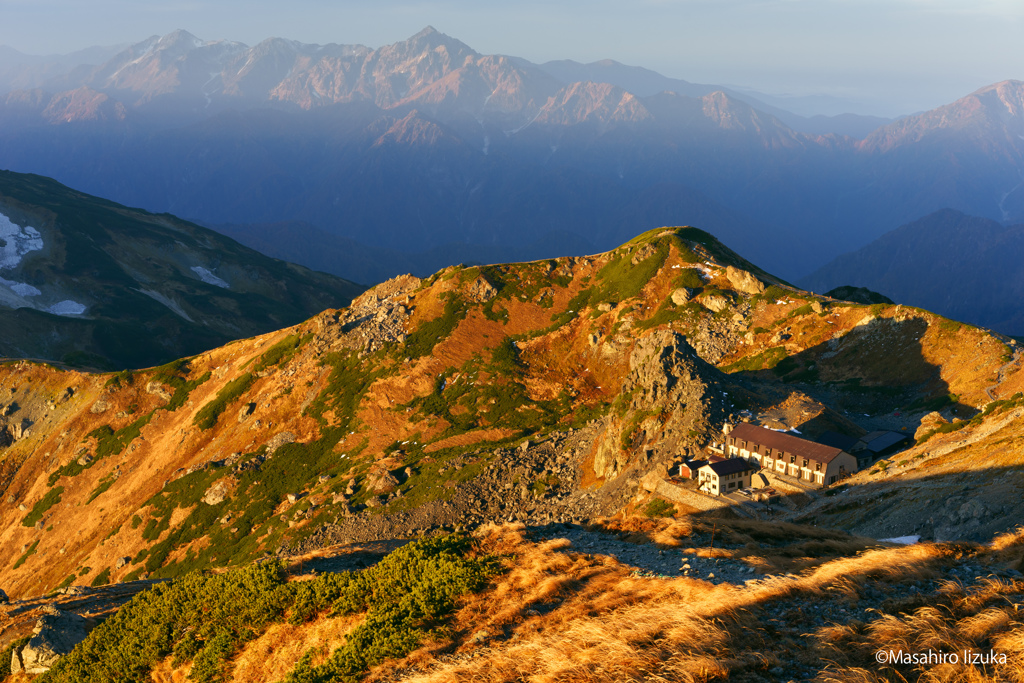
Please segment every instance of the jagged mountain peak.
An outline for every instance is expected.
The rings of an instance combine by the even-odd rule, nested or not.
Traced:
[[[987,104],[996,114],[1000,113],[1018,120],[1024,119],[1024,81],[1014,80],[1008,80],[990,85],[977,91],[973,95]]]
[[[182,29],[177,29],[159,38],[157,45],[158,48],[167,49],[177,47],[193,48],[202,46],[206,43],[186,30]]]
[[[872,133],[859,146],[864,150],[888,150],[931,137],[943,131],[955,131],[977,141],[1004,147],[1009,143],[1017,147],[1024,138],[1024,81],[1007,80],[986,86],[951,103],[923,113],[901,119]]]
[[[380,48],[381,50],[394,49],[400,49],[412,51],[432,51],[444,47],[451,55],[477,55],[478,53],[466,44],[459,40],[441,32],[431,26],[428,26],[408,39]]]
[[[652,114],[636,96],[617,86],[606,83],[598,83],[586,81],[570,84],[551,97],[536,120],[540,123],[559,125],[568,125],[585,122],[605,125],[624,122],[637,122],[650,119]]]

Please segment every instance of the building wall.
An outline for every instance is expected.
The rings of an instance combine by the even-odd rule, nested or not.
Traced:
[[[854,473],[858,470],[857,459],[845,451],[826,464],[811,460],[797,455],[794,461],[790,462],[793,454],[776,450],[770,455],[755,452],[747,448],[727,444],[726,448],[731,456],[740,457],[757,464],[775,474],[794,479],[806,486],[823,487],[833,484],[842,476]],[[758,450],[764,450],[762,445]]]
[[[748,471],[729,475],[719,476],[710,468],[706,470],[702,468],[699,472],[698,477],[699,488],[713,495],[721,495],[737,491],[741,489],[750,487],[751,483],[752,471]]]

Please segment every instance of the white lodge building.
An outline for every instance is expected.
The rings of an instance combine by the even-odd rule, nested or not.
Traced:
[[[820,487],[831,485],[843,477],[857,471],[857,458],[838,448],[816,443],[788,434],[741,422],[730,430],[728,424],[724,433],[724,446],[726,454],[759,463],[761,467],[775,474],[798,480],[805,485]]]

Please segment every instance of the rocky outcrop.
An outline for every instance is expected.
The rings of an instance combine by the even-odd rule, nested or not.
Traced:
[[[155,395],[167,402],[171,401],[172,393],[162,384],[154,380],[147,383],[146,392],[152,395]]]
[[[295,442],[296,438],[297,438],[295,434],[289,431],[284,431],[271,438],[266,444],[266,454],[270,456],[283,445]]]
[[[469,289],[469,295],[472,300],[482,303],[494,298],[498,292],[496,288],[483,276],[478,276]]]
[[[718,295],[709,295],[702,297],[701,302],[706,308],[713,312],[717,313],[726,309],[729,305],[729,301],[726,297]]]
[[[614,416],[607,418],[603,436],[598,440],[593,463],[594,474],[607,480],[616,477],[633,465],[649,470],[695,446],[693,434],[704,434],[711,424],[725,418],[719,400],[715,400],[712,391],[718,372],[699,357],[681,334],[667,330],[659,330],[639,340],[630,357],[630,371],[622,384],[621,395],[629,398],[629,403],[621,419]]]
[[[373,467],[367,474],[365,483],[369,490],[378,493],[384,493],[395,489],[399,484],[398,479],[386,469],[378,467]]]
[[[671,301],[678,306],[682,306],[688,303],[693,298],[693,290],[686,288],[678,288],[673,291],[671,295]]]
[[[920,439],[926,434],[948,423],[948,422],[938,411],[934,411],[927,414],[922,418],[919,426],[914,434],[915,441]]]
[[[421,285],[421,280],[411,275],[403,275],[382,283],[355,299],[347,309],[327,312],[316,318],[320,326],[321,338],[333,345],[369,352],[375,351],[387,343],[394,342],[403,343],[407,337],[406,323],[410,315],[409,305],[412,293]],[[481,285],[481,296],[487,292]]]
[[[208,488],[201,500],[204,503],[211,506],[219,504],[228,498],[233,493],[237,486],[237,480],[233,477],[227,477],[217,481]]]
[[[75,613],[61,611],[56,607],[48,606],[44,615],[37,620],[32,637],[22,649],[13,653],[11,665],[12,675],[23,672],[30,675],[38,675],[46,672],[63,656],[71,652],[76,645],[86,637],[88,621]]]
[[[755,295],[765,292],[765,285],[753,275],[747,271],[731,266],[726,267],[726,277],[735,289],[741,293]]]

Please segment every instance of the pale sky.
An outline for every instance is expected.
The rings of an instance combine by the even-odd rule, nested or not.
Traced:
[[[747,87],[771,94],[826,94],[858,102],[861,112],[894,115],[940,106],[994,81],[1024,78],[1024,0],[639,0],[632,2],[605,0],[515,0],[378,0],[374,2],[343,0],[215,0],[0,0],[0,43],[30,54],[65,53],[89,46],[137,42],[181,27],[206,40],[229,39],[253,45],[272,35],[310,43],[358,43],[374,47],[405,39],[429,24],[480,52],[518,55],[537,63],[558,58],[587,62],[608,58],[693,82]]]

